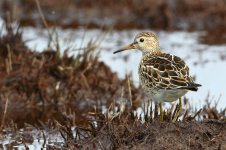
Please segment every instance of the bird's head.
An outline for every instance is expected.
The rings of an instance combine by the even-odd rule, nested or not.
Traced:
[[[160,53],[160,48],[158,40],[155,34],[154,34],[150,32],[143,32],[139,34],[135,37],[134,42],[126,46],[125,46],[118,50],[114,52],[114,54],[119,52],[132,49],[136,49],[140,50],[143,54],[148,54],[146,53],[152,54],[156,54]]]

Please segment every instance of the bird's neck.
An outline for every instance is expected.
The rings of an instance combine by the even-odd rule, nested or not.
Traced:
[[[150,55],[158,55],[162,53],[160,49],[160,47],[151,47],[153,48],[149,48],[146,50],[141,51],[143,52],[143,56]]]

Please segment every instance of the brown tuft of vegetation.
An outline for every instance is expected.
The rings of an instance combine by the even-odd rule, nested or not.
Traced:
[[[39,106],[43,107],[44,106],[68,106],[68,108],[75,110],[77,115],[81,116],[83,111],[86,113],[95,107],[98,109],[105,105],[109,106],[112,102],[120,97],[121,97],[122,90],[125,96],[129,94],[128,89],[127,80],[120,80],[115,73],[112,72],[108,66],[98,60],[98,56],[94,52],[94,48],[92,44],[85,49],[80,51],[80,52],[76,57],[72,56],[69,57],[66,50],[62,55],[58,50],[54,50],[50,48],[40,53],[29,50],[25,45],[21,37],[21,33],[19,29],[15,31],[10,27],[8,27],[7,34],[2,36],[0,39],[0,82],[0,91],[1,95],[0,99],[2,110],[7,100],[9,101],[8,105],[12,108],[16,107],[16,110],[12,110],[13,112],[19,109],[28,109],[28,115],[30,115],[30,109]],[[132,85],[133,100],[135,101],[139,98],[137,89]],[[120,87],[126,87],[124,91]],[[27,119],[22,116],[20,119]]]
[[[103,127],[97,132],[91,131],[91,135],[88,139],[84,140],[79,140],[77,143],[77,148],[81,148],[108,149],[157,149],[181,149],[185,148],[194,149],[224,149],[226,145],[224,144],[225,140],[226,128],[226,122],[224,122],[213,120],[209,120],[201,122],[192,121],[174,122],[176,123],[168,122],[164,122],[160,123],[159,121],[147,122],[143,124],[137,120],[130,119],[130,116],[124,116],[121,118],[119,118],[111,122],[106,121]]]

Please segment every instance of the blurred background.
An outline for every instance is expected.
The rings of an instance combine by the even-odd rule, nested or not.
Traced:
[[[10,19],[16,20],[23,26],[31,26],[38,27],[43,26],[42,20],[37,7],[37,1],[49,26],[60,26],[63,28],[77,28],[83,26],[87,28],[106,28],[111,27],[122,30],[124,29],[145,28],[165,30],[223,30],[225,29],[226,13],[226,5],[225,0],[211,1],[213,0],[162,0],[158,1],[150,0],[141,0],[143,1],[135,0],[118,0],[114,1],[100,0],[95,1],[85,0],[57,0],[59,1],[51,0],[47,1],[43,0],[34,1],[26,0],[1,0],[1,17],[6,19],[9,14]]]
[[[191,92],[185,95],[184,100],[188,102],[185,108],[198,109],[211,103],[220,110],[226,110],[226,6],[226,0],[118,0],[44,0],[0,0],[0,31],[1,35],[0,46],[1,68],[0,79],[0,111],[1,129],[8,127],[14,128],[14,122],[18,128],[24,128],[26,123],[46,129],[52,127],[56,120],[64,126],[69,124],[71,128],[78,125],[86,126],[88,121],[84,119],[90,111],[97,110],[106,113],[108,108],[114,104],[119,109],[132,103],[133,111],[142,112],[141,107],[143,102],[148,99],[140,88],[138,76],[138,65],[142,54],[136,50],[125,52],[116,55],[112,53],[117,49],[132,42],[137,34],[144,31],[152,31],[159,37],[160,45],[164,52],[176,55],[184,59],[190,68],[191,74],[197,82],[202,85],[197,92]],[[9,145],[13,145],[13,141],[8,141],[4,139],[0,141]],[[59,131],[55,137],[59,138]],[[49,120],[55,120],[51,124]],[[132,87],[128,89],[128,84]]]

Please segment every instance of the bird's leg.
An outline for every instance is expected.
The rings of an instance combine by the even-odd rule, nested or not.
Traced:
[[[159,103],[160,111],[160,122],[164,121],[163,120],[164,114],[162,106],[162,102]]]
[[[158,102],[155,102],[155,107],[154,114],[154,118],[157,118],[158,116],[158,106],[159,106]]]
[[[180,96],[179,101],[179,111],[178,109],[179,115],[182,110],[182,100]]]
[[[151,122],[153,120],[152,116],[153,118],[153,108],[152,99],[149,101],[150,105],[150,110],[149,108],[150,112],[150,115],[149,115],[151,118]]]
[[[152,100],[150,99],[147,103],[147,107],[146,105],[147,109],[146,107],[147,110],[145,115],[145,119],[148,120],[152,120]]]

